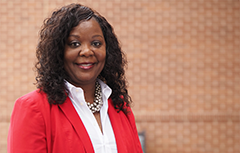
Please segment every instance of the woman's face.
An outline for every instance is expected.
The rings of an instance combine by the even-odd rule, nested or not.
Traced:
[[[64,67],[70,78],[69,82],[76,86],[80,87],[82,85],[86,84],[93,83],[104,67],[106,54],[106,45],[104,37],[100,26],[96,20],[93,17],[92,19],[82,22],[77,26],[72,29],[67,40],[65,45],[64,56]]]

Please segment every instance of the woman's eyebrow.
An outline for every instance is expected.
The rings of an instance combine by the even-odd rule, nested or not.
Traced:
[[[80,38],[80,37],[81,36],[72,34],[70,35],[69,36],[69,37],[73,37]],[[92,36],[92,38],[98,37],[105,38],[101,35],[96,35]]]
[[[101,35],[95,35],[91,38],[100,37],[105,38]]]

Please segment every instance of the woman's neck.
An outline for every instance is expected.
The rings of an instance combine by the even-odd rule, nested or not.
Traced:
[[[81,86],[82,90],[83,88],[84,93],[85,101],[91,103],[93,103],[95,96],[95,82],[93,83]]]

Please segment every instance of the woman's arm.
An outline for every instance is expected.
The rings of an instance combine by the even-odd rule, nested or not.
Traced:
[[[44,120],[42,115],[40,111],[39,110],[36,100],[34,102],[33,98],[29,97],[20,97],[16,102],[12,113],[9,130],[8,139],[8,153],[47,153],[46,132],[46,130]]]

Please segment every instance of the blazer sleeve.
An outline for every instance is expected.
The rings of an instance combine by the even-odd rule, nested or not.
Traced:
[[[37,101],[36,99],[35,101],[33,97],[20,97],[16,102],[14,106],[11,118],[8,136],[8,153],[47,153],[46,132],[46,130],[44,120],[40,110],[39,112],[39,110]]]

